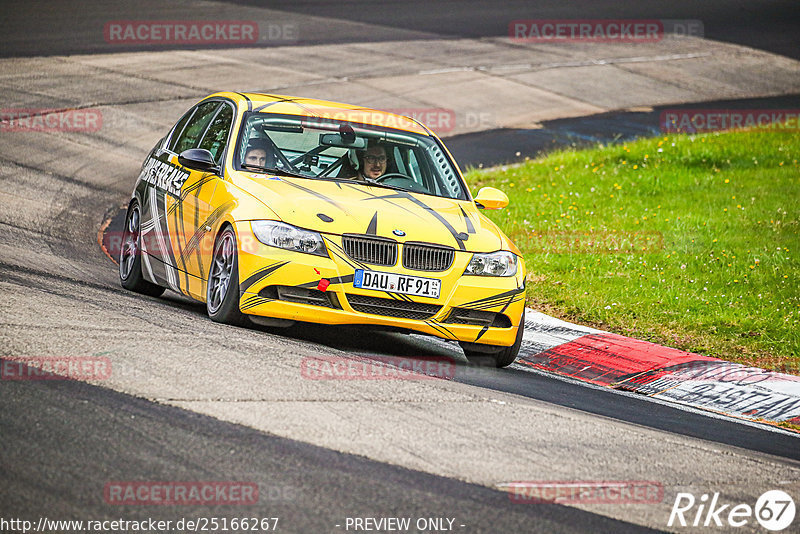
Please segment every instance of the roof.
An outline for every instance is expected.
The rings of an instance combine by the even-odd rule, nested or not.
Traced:
[[[319,117],[397,129],[422,134],[430,134],[427,130],[416,121],[400,114],[347,104],[301,97],[259,93],[221,93],[214,96],[227,96],[238,100],[249,99],[252,103],[252,109],[256,111],[265,110],[275,113],[294,115]]]

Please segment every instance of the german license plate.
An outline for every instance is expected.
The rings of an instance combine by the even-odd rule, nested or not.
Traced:
[[[399,274],[357,269],[354,275],[353,286],[359,288],[375,290],[419,296],[433,298],[439,298],[441,281],[437,279],[403,275]]]

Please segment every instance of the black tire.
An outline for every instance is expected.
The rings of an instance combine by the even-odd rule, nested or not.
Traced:
[[[249,321],[239,308],[238,253],[235,231],[227,224],[215,239],[213,258],[209,271],[206,296],[207,313],[213,321],[238,326],[247,326]]]
[[[164,293],[166,288],[145,280],[142,274],[141,243],[140,227],[141,223],[141,211],[137,200],[133,200],[129,206],[126,216],[119,261],[119,276],[122,287],[135,292],[149,296],[157,297]]]
[[[523,336],[525,313],[523,309],[523,311],[514,344],[507,347],[499,347],[485,346],[489,352],[481,352],[472,350],[464,344],[461,344],[463,351],[469,362],[475,365],[502,368],[509,366],[516,360],[520,349]],[[493,348],[499,348],[499,351],[492,351]]]

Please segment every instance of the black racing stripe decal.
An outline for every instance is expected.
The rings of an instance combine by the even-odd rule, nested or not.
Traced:
[[[454,227],[440,214],[423,202],[410,194],[399,190],[396,194],[381,196],[374,197],[377,199],[403,198],[408,200],[427,211],[431,215],[438,220],[441,224],[447,228],[462,251],[466,250],[464,243],[465,239],[461,237],[462,234],[456,231]]]
[[[377,225],[378,213],[377,210],[371,219],[366,231],[366,235],[377,235]]]
[[[258,93],[259,95],[264,96],[271,98],[275,98],[277,100],[263,105],[255,109],[254,111],[259,112],[266,108],[276,104],[288,102],[294,104],[299,107],[303,110],[308,112],[310,108],[298,102],[299,98],[291,97],[288,98],[276,95],[262,93]],[[313,116],[315,114],[309,113]]]
[[[458,338],[447,327],[436,321],[431,320],[431,323],[434,324],[449,334],[454,339]]]
[[[483,310],[485,311],[493,309],[491,308],[496,308],[504,303],[501,299],[500,301],[474,306],[468,307],[466,309],[479,310]],[[506,304],[500,312],[501,313],[512,303],[524,300],[524,297],[513,298]],[[464,307],[463,305],[458,307]]]
[[[259,112],[273,105],[283,102],[291,102],[291,99],[288,99],[274,95],[263,93],[259,93],[260,96],[265,96],[269,98],[274,98],[275,100],[253,109],[250,111]]]
[[[280,262],[263,268],[257,271],[241,283],[239,287],[240,291],[240,294],[246,292],[251,286],[267,277],[280,268],[288,264],[290,262],[286,261],[284,262]]]
[[[507,303],[503,307],[500,311],[499,313],[503,313],[511,304],[513,301],[514,303],[514,296],[513,296],[511,297],[510,297]]]
[[[203,187],[207,183],[215,179],[215,176],[211,175],[212,176],[204,176],[197,182],[188,188],[187,189],[187,194],[195,190],[197,191],[196,195],[198,198],[195,213],[195,222],[199,217],[199,197]],[[198,247],[197,253],[198,271],[201,280],[206,280],[204,269],[204,265],[203,258]],[[205,226],[203,230],[205,233]]]
[[[204,176],[196,182],[189,187],[181,191],[180,201],[181,203],[194,191],[199,189],[208,182],[213,180],[217,178],[217,175],[209,174]],[[178,208],[179,203],[175,203],[169,210],[173,211]],[[199,190],[197,194],[199,195]]]
[[[161,261],[151,262],[153,274],[160,281],[166,282],[168,287],[172,287],[170,286],[166,268],[167,254],[166,246],[162,249],[158,236],[161,235],[161,240],[165,236],[161,224],[161,219],[158,214],[159,196],[159,191],[153,188],[149,196],[148,196],[150,208],[152,230],[156,241],[157,250],[155,252],[151,251],[150,254],[156,259]]]
[[[195,255],[200,271],[201,279],[205,278],[202,267],[203,261],[200,249],[198,245],[200,240],[199,239],[194,243],[187,242],[187,249],[190,243],[195,250]],[[200,212],[199,198],[194,201],[193,226],[195,230],[195,235],[197,235]],[[203,233],[201,236],[206,234],[205,223],[202,229]]]
[[[435,322],[430,320],[426,320],[425,323],[433,328],[441,334],[446,338],[457,339],[452,333],[441,325]]]
[[[463,209],[464,208],[459,206],[459,207],[464,218],[466,224],[467,232],[470,234],[475,234],[476,232],[474,226],[472,222]]]
[[[244,306],[252,302],[259,300],[261,298],[265,298],[258,295],[251,295],[241,302],[241,306]]]
[[[233,201],[228,201],[219,206],[211,213],[207,219],[200,224],[195,226],[196,229],[194,234],[187,243],[187,245],[183,252],[184,255],[187,256],[197,250],[198,256],[198,261],[202,260],[198,248],[199,242],[204,237],[207,232],[206,227],[212,227],[235,202]]]
[[[480,310],[489,310],[497,307],[501,305],[505,299],[501,299],[489,302],[479,305],[470,307],[465,309]],[[514,296],[510,296],[498,313],[503,313],[512,303],[517,302],[524,299],[524,297],[516,298]]]
[[[475,340],[476,343],[487,331],[488,331],[489,327],[488,325],[485,325],[478,334]]]
[[[213,174],[206,174],[199,180],[187,188],[182,192],[181,198],[183,199],[190,193],[196,190],[198,190],[207,183],[213,180],[219,178]],[[198,193],[199,196],[199,190]]]
[[[361,263],[354,260],[350,260],[344,253],[336,250],[331,250],[334,255],[346,263],[354,269],[365,269],[366,267]]]
[[[398,198],[393,196],[379,196],[372,193],[366,190],[362,187],[358,187],[352,184],[347,183],[347,185],[361,193],[369,196],[369,198],[362,199],[363,201],[376,200],[383,200],[395,207],[403,210],[419,218],[419,214],[399,204],[390,201],[391,198]]]
[[[444,217],[426,204],[418,199],[408,194],[408,198],[417,205],[425,209],[443,225],[447,228],[462,251],[466,250],[464,243],[465,238],[462,238],[460,233],[456,231]]]
[[[267,303],[272,301],[272,299],[261,297],[257,295],[253,295],[255,296],[249,298],[243,302],[240,306],[240,311],[245,311],[259,305]]]
[[[330,245],[329,250],[346,263],[351,267],[355,269],[361,268],[362,269],[367,269],[367,266],[359,261],[350,259],[346,254],[342,247],[337,244],[329,239],[324,237],[326,245]]]
[[[166,214],[166,191],[159,191],[157,197],[157,203],[160,203],[161,210],[164,214],[164,218],[159,218],[159,228],[162,228],[162,235],[168,256],[165,260],[165,270],[174,269],[173,273],[177,278],[180,276],[177,272],[177,263],[171,243],[170,232],[168,217]],[[175,279],[175,285],[179,287],[179,280]],[[163,227],[160,225],[163,220]]]
[[[340,204],[334,200],[311,189],[307,188],[288,180],[282,180],[282,182],[308,193],[334,206],[343,211],[346,211],[344,207]]]
[[[504,298],[510,296],[514,296],[524,292],[524,290],[517,289],[513,289],[499,294],[468,302],[459,305],[459,307],[465,307],[473,305],[477,305],[485,303],[485,302]]]
[[[186,262],[184,261],[182,249],[182,239],[184,235],[182,211],[182,207],[180,207],[176,210],[173,210],[174,218],[174,226],[178,232],[178,239],[176,239],[178,250],[178,257],[175,259],[181,263],[175,266],[182,272],[184,276],[185,285],[182,288],[180,282],[178,286],[182,294],[189,296],[189,275],[187,271]],[[176,199],[173,205],[174,206],[182,203]]]

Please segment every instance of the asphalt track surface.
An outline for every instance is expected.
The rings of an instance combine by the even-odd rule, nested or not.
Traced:
[[[152,384],[145,380],[141,390],[128,393],[78,382],[2,382],[0,400],[0,517],[77,519],[278,516],[285,532],[333,532],[345,517],[383,516],[452,517],[468,532],[639,532],[645,528],[605,516],[627,517],[628,510],[589,512],[570,506],[512,504],[505,493],[463,481],[467,477],[451,467],[446,477],[301,442],[196,413],[191,399],[177,399],[146,393]],[[12,162],[3,160],[3,187],[18,186],[12,175],[24,176],[45,195],[57,189],[50,216],[14,224],[9,210],[2,218],[0,273],[6,317],[0,335],[7,354],[62,350],[71,344],[91,351],[93,330],[82,346],[77,332],[87,323],[123,343],[137,343],[125,334],[125,324],[165,328],[168,335],[134,346],[143,360],[199,363],[182,354],[153,356],[160,342],[172,349],[196,342],[201,346],[227,345],[237,357],[286,352],[298,357],[328,349],[344,354],[449,355],[453,353],[419,338],[407,339],[396,334],[367,335],[360,329],[317,328],[224,330],[206,320],[203,306],[171,294],[158,301],[124,293],[117,286],[113,264],[98,251],[91,238],[99,222],[95,214],[116,209],[127,195],[128,184],[95,184],[39,170],[41,162],[22,154]],[[597,451],[579,440],[579,430],[567,435],[546,425],[531,427],[530,432],[555,438],[541,453],[552,466],[579,464],[578,456],[601,458],[588,470],[576,470],[572,478],[596,478],[613,471],[605,462],[625,464],[642,443],[665,442],[676,449],[675,457],[636,458],[635,463],[676,462],[660,468],[680,470],[677,459],[696,466],[699,483],[725,478],[736,488],[754,484],[766,491],[784,479],[796,486],[800,451],[797,437],[607,391],[547,377],[517,366],[503,371],[463,367],[464,373],[431,389],[449,388],[526,407],[545,420],[556,412],[578,428],[597,429]],[[523,3],[410,3],[400,10],[395,2],[272,2],[269,8],[338,19],[346,11],[350,20],[404,30],[411,34],[478,37],[505,35],[509,18],[569,18],[579,11],[584,18],[702,18],[707,36],[798,57],[796,2],[727,2],[618,3],[539,4]],[[75,27],[100,27],[110,16],[101,3],[59,4],[40,2],[8,4],[2,56],[109,52],[104,43],[82,39]],[[102,502],[102,487],[107,480],[255,480],[264,498],[246,513],[221,507],[117,507]],[[114,12],[116,19],[141,18],[141,10],[127,3]],[[316,42],[347,42],[354,34],[316,33]],[[505,455],[524,453],[529,444],[508,442]],[[395,31],[377,29],[375,40],[401,39]],[[724,472],[700,465],[719,454]],[[223,391],[239,377],[222,377],[212,390]],[[502,161],[507,155],[495,149],[479,161]],[[658,514],[641,522],[663,526],[667,517]],[[21,193],[14,211],[28,208],[28,193]],[[615,434],[632,442],[611,449]],[[574,141],[577,122],[561,128]],[[469,455],[458,446],[456,433],[451,456]],[[686,476],[672,487],[699,485]],[[360,400],[373,401],[365,384]],[[486,145],[464,137],[465,147]],[[201,365],[189,372],[210,375]],[[24,312],[29,296],[33,301],[30,314]],[[756,481],[754,472],[770,473]],[[164,374],[150,380],[166,382]]]
[[[309,44],[398,39],[400,31],[444,38],[455,37],[482,38],[508,35],[509,21],[520,19],[639,19],[702,20],[706,38],[744,45],[799,59],[798,32],[800,28],[800,5],[792,0],[675,0],[667,2],[655,1],[580,0],[568,2],[556,0],[541,1],[517,0],[490,3],[483,0],[350,0],[331,2],[324,0],[227,0],[231,4],[297,14],[303,17],[314,16],[329,21],[339,20],[367,24],[372,30],[352,33],[332,25],[319,29],[308,21],[299,23],[308,25],[308,31],[301,30],[299,44]],[[5,45],[0,55],[14,56],[104,52],[110,49],[102,40],[93,38],[92,32],[110,20],[173,19],[193,19],[203,11],[185,8],[175,1],[172,6],[150,0],[138,2],[63,1],[41,0],[28,1],[6,0],[4,4],[4,19],[0,24]],[[156,48],[142,45],[141,50]]]
[[[202,517],[279,518],[278,531],[314,533],[344,531],[345,517],[374,517],[453,518],[455,532],[654,532],[642,527],[555,504],[522,505],[513,503],[504,492],[372,461],[273,436],[180,409],[160,405],[83,383],[69,381],[46,383],[4,385],[0,408],[0,445],[4,449],[1,471],[4,482],[0,489],[0,516],[37,520],[45,510],[50,518],[142,520],[152,516],[160,521]],[[102,482],[109,472],[115,473],[115,480],[229,480],[255,482],[259,485],[259,504],[238,507],[212,506],[155,507],[107,505],[102,499]]]

